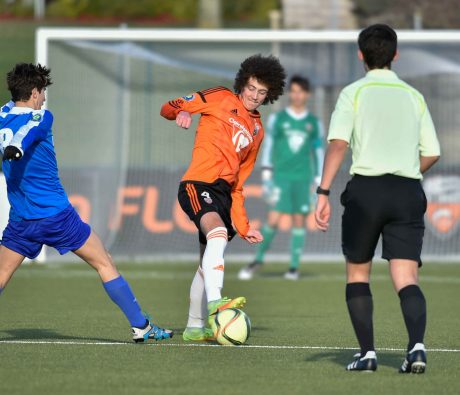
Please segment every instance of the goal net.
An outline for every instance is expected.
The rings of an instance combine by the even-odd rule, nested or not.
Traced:
[[[48,93],[47,106],[55,115],[54,134],[62,181],[75,207],[100,235],[114,256],[132,260],[169,259],[174,260],[196,258],[197,238],[195,227],[181,211],[176,198],[178,183],[190,160],[195,130],[184,131],[159,116],[162,103],[198,90],[218,85],[232,87],[234,75],[243,59],[255,53],[277,54],[290,75],[298,73],[309,77],[313,85],[310,110],[323,120],[326,130],[339,92],[348,83],[363,76],[364,70],[356,55],[356,32],[156,30],[140,29],[52,29],[37,30],[37,61],[51,67],[54,83]],[[426,259],[446,260],[460,258],[459,228],[460,220],[460,177],[458,129],[460,122],[460,33],[400,32],[400,59],[393,67],[401,77],[421,91],[426,98],[439,134],[443,151],[442,160],[423,181],[429,199],[424,253]],[[341,259],[339,195],[349,178],[348,165],[343,167],[333,190],[333,220],[328,234],[316,232],[312,216],[307,219],[307,236],[304,259],[317,260]],[[246,185],[247,207],[250,218],[256,226],[263,223],[267,210],[261,194],[260,169],[256,169]],[[289,221],[285,218],[268,258],[285,259],[289,250]],[[255,249],[236,239],[228,248],[228,257],[246,261],[252,257]],[[262,110],[263,118],[286,103],[285,96],[277,106],[265,106]],[[62,259],[54,251],[48,250],[48,259]]]

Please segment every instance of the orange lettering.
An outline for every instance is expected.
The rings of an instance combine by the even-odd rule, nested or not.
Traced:
[[[139,204],[125,202],[125,199],[130,198],[137,198],[141,197],[144,191],[144,188],[140,186],[128,186],[130,187],[120,188],[118,195],[117,213],[112,218],[109,222],[109,228],[112,230],[117,230],[121,228],[124,215],[125,216],[131,216],[135,215],[139,213]]]
[[[72,195],[68,197],[70,202],[71,203],[79,214],[81,218],[84,222],[89,223],[90,219],[91,211],[91,204],[90,202],[85,196],[81,195]]]
[[[183,211],[177,199],[173,209],[173,213],[174,219],[179,228],[184,232],[189,233],[196,233],[197,229],[195,225],[194,224]]]
[[[157,188],[153,186],[149,186],[146,190],[146,194],[144,207],[143,218],[142,218],[144,226],[147,230],[153,233],[167,233],[173,231],[173,223],[170,221],[160,221],[156,219],[157,207],[158,207],[159,193]]]

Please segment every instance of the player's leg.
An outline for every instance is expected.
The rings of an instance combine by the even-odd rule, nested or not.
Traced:
[[[424,215],[426,208],[426,200],[420,183],[415,180],[405,179],[401,177],[389,177],[388,183],[392,184],[400,193],[400,199],[393,199],[392,213],[394,220],[385,225],[382,234],[382,256],[390,262],[390,271],[395,289],[399,296],[401,308],[409,338],[406,358],[399,370],[403,373],[424,373],[426,364],[426,351],[424,345],[424,338],[427,316],[425,297],[418,284],[418,272],[421,265],[421,255],[424,232]]]
[[[171,338],[173,334],[172,331],[162,329],[150,323],[143,313],[140,306],[127,281],[118,272],[110,255],[95,232],[91,231],[90,235],[84,244],[73,252],[97,271],[103,283],[104,288],[110,298],[120,309],[124,314],[130,323],[133,329],[133,338],[136,342],[151,339],[159,340]]]
[[[426,325],[426,303],[425,298],[418,284],[418,262],[410,260],[398,259],[392,259],[390,262],[390,271],[395,289],[399,296],[401,307],[409,337],[407,348],[408,352],[418,343],[424,343],[424,336]]]
[[[357,338],[360,346],[360,352],[362,356],[366,355],[369,351],[375,351],[374,345],[373,324],[373,301],[369,283],[371,271],[371,261],[360,263],[355,263],[348,261],[346,265],[347,282],[346,289],[346,300],[350,318]]]
[[[42,244],[33,240],[28,239],[35,227],[35,223],[27,221],[9,221],[3,232],[2,239],[2,243],[0,247],[0,295],[14,273],[26,257],[33,259],[38,256],[42,248]]]
[[[14,273],[21,264],[26,257],[2,245],[0,248],[0,295],[8,283]]]
[[[291,244],[290,242],[290,263],[288,271],[285,273],[284,277],[289,280],[298,280],[300,275],[299,270],[300,262],[300,258],[304,248],[306,231],[305,226],[306,217],[302,214],[293,214],[292,217]]]
[[[202,232],[206,237],[206,246],[203,254],[202,263],[202,268],[204,279],[205,289],[208,303],[222,298],[221,293],[223,286],[224,272],[225,268],[224,259],[224,254],[228,241],[228,234],[227,229],[220,215],[216,212],[207,212],[201,217],[200,224],[200,228]]]
[[[178,200],[183,210],[195,224],[200,232],[200,243],[206,245],[201,264],[209,318],[208,322],[212,321],[213,315],[223,308],[243,306],[246,300],[241,297],[233,299],[222,298],[221,293],[223,283],[225,266],[224,259],[224,252],[229,239],[236,235],[231,223],[230,211],[231,207],[231,188],[224,180],[219,180],[214,183],[208,184],[188,182],[182,182],[179,187]]]
[[[212,340],[214,337],[211,329],[207,328],[208,318],[207,301],[205,289],[203,272],[201,268],[202,259],[207,245],[200,242],[200,263],[191,285],[190,292],[190,302],[187,326],[183,334],[183,339],[186,341],[201,341]]]
[[[190,292],[190,302],[189,313],[188,317],[187,328],[202,328],[206,325],[207,317],[207,302],[205,289],[203,272],[201,268],[201,264],[205,250],[206,244],[200,243],[200,264],[196,272],[191,285]]]
[[[271,199],[271,208],[268,215],[267,222],[262,229],[262,233],[264,240],[258,245],[255,262],[259,263],[263,263],[266,253],[270,247],[278,228],[278,224],[281,217],[282,213],[291,213],[290,185],[289,182],[281,178],[275,176],[273,182],[274,184],[272,193],[273,195]]]
[[[373,197],[374,191],[368,187],[368,178],[354,178],[348,185],[341,197],[341,202],[344,207],[344,213],[342,217],[342,247],[347,263],[346,301],[349,314],[360,348],[358,358],[347,366],[347,370],[366,371],[374,371],[377,367],[377,363],[374,345],[373,320],[373,300],[370,285],[371,263],[382,228],[381,203]]]
[[[206,247],[203,255],[202,266],[206,295],[208,304],[207,305],[209,317],[209,323],[213,328],[213,319],[215,314],[219,311],[231,307],[238,308],[243,306],[246,302],[245,297],[238,297],[233,299],[223,298],[221,292],[223,286],[225,266],[224,258],[224,254],[228,241],[228,232],[226,223],[217,212],[207,212],[200,218],[200,227],[201,231],[206,237]]]
[[[400,373],[423,373],[426,365],[426,351],[424,345],[424,337],[426,326],[426,303],[424,295],[418,284],[418,262],[409,260],[399,259],[392,259],[390,262],[390,271],[395,289],[399,296],[401,308],[409,338],[407,349],[407,357],[400,369]]]
[[[276,210],[270,210],[268,214],[266,224],[262,227],[261,232],[264,238],[262,242],[258,244],[255,258],[254,263],[259,264],[263,264],[265,257],[266,252],[270,249],[272,243],[278,229],[278,226],[282,213]]]
[[[264,261],[265,255],[271,246],[273,240],[276,234],[278,228],[278,224],[281,217],[282,213],[272,210],[268,214],[266,224],[262,228],[261,232],[263,236],[263,241],[257,245],[256,255],[254,261],[239,271],[238,276],[239,280],[248,280],[252,279],[256,271],[259,270]]]
[[[307,179],[300,181],[291,181],[290,186],[290,193],[292,221],[291,239],[290,248],[290,256],[291,256],[289,269],[285,276],[286,279],[295,280],[299,279],[299,272],[300,258],[304,248],[306,231],[305,227],[306,223],[306,216],[310,209],[310,196],[311,192],[310,183]]]
[[[371,261],[360,263],[347,262],[347,274],[346,297],[347,306],[349,314],[360,348],[360,353],[355,355],[355,360],[345,368],[350,371],[375,371],[377,368],[377,362],[374,344],[373,321],[373,301],[369,283],[371,271]]]

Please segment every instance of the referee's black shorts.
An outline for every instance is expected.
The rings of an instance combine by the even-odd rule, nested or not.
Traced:
[[[387,174],[380,176],[366,176],[356,175],[350,180],[341,196],[341,202],[344,207],[344,211],[342,219],[342,250],[348,262],[357,263],[364,263],[369,261],[373,258],[380,235],[382,235],[382,258],[387,260],[396,259],[406,259],[418,261],[421,266],[421,255],[425,225],[424,224],[424,215],[427,205],[426,197],[421,184],[419,180]]]

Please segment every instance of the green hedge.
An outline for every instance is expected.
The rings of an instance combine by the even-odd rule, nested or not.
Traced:
[[[71,19],[90,18],[107,18],[133,20],[151,18],[182,21],[193,21],[197,19],[198,0],[181,0],[177,1],[165,0],[137,0],[133,1],[121,0],[52,0],[47,2],[46,16],[54,18],[67,18]],[[234,23],[239,21],[268,24],[268,11],[280,7],[280,0],[222,0],[223,18],[224,22]],[[33,14],[33,8],[25,5],[23,1],[17,0],[12,3],[0,0],[0,13],[18,16],[29,16]]]

